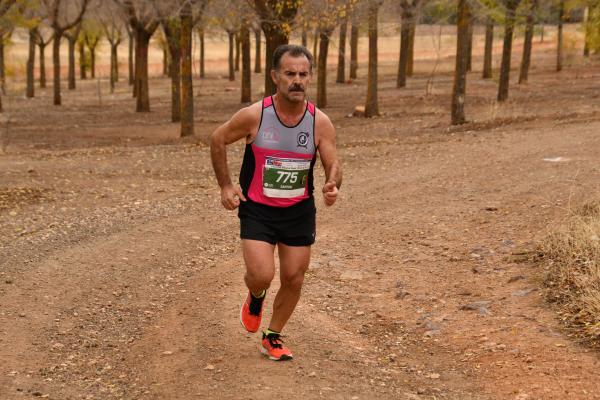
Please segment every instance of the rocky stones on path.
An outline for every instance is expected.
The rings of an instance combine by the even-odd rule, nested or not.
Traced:
[[[526,277],[522,275],[518,275],[511,277],[508,281],[508,283],[512,283],[517,281],[520,280],[526,279]]]
[[[491,303],[491,301],[478,301],[471,303],[467,304],[460,307],[460,310],[467,311],[476,311],[481,315],[482,315],[486,316],[491,314],[488,308]]]
[[[362,272],[353,270],[345,270],[347,271],[343,271],[340,275],[340,279],[345,281],[352,280],[359,280],[363,278],[363,276]]]
[[[538,290],[535,288],[528,288],[526,289],[518,290],[511,293],[512,296],[515,297],[522,297],[526,296],[532,292]]]

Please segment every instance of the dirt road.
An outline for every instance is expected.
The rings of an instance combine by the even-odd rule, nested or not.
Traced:
[[[524,259],[549,226],[559,224],[571,205],[599,195],[600,111],[589,78],[599,78],[587,70],[566,72],[564,83],[541,73],[530,86],[513,90],[514,102],[493,111],[484,99],[494,87],[490,82],[474,85],[468,112],[476,122],[454,131],[446,129],[446,96],[418,97],[424,77],[400,96],[391,84],[382,86],[383,117],[372,120],[348,118],[350,85],[334,89],[330,112],[337,128],[345,175],[340,203],[328,210],[319,203],[317,240],[301,303],[284,333],[297,358],[289,363],[270,363],[258,353],[259,336],[246,334],[238,322],[239,306],[245,293],[236,216],[220,207],[206,146],[192,141],[164,145],[177,130],[168,124],[157,139],[144,130],[166,115],[166,105],[143,122],[114,116],[129,98],[125,90],[111,99],[113,108],[95,110],[93,92],[86,101],[68,98],[63,119],[89,114],[78,129],[66,130],[57,123],[16,123],[13,150],[0,158],[0,399],[43,397],[54,399],[253,399],[278,397],[294,399],[600,399],[599,354],[573,341],[561,327],[559,316],[541,299],[540,267]],[[215,99],[199,99],[215,103],[214,115],[199,121],[199,137],[203,137],[236,106],[214,86]],[[242,148],[238,146],[230,152],[233,172],[239,169]],[[451,78],[440,77],[436,85],[446,91]],[[90,137],[98,147],[81,146]],[[50,112],[37,118],[59,118]],[[268,295],[272,301],[277,283]]]

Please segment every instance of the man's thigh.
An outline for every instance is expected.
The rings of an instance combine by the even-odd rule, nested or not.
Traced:
[[[275,271],[274,256],[275,245],[267,242],[258,240],[242,239],[242,245],[243,255],[247,270],[251,275],[270,275],[272,280]]]
[[[303,275],[307,270],[310,262],[311,246],[289,246],[282,243],[278,243],[278,248],[280,263],[280,274],[282,278],[289,277],[293,277],[299,274]]]

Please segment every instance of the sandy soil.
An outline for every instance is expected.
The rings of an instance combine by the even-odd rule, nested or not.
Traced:
[[[156,78],[151,83],[152,113],[135,115],[127,84],[121,82],[116,93],[98,98],[95,82],[80,82],[76,92],[66,92],[61,109],[50,107],[51,91],[40,91],[35,99],[12,98],[8,152],[0,158],[0,399],[42,397],[54,399],[256,399],[279,397],[294,399],[600,399],[598,353],[571,339],[561,326],[559,314],[543,301],[539,266],[528,260],[536,241],[562,220],[572,205],[600,196],[598,61],[567,69],[558,75],[552,71],[552,52],[538,52],[528,86],[512,86],[509,102],[499,107],[494,101],[496,82],[480,80],[477,70],[469,76],[467,115],[472,122],[457,128],[448,128],[451,74],[437,74],[431,95],[425,93],[429,61],[420,63],[406,90],[395,90],[393,58],[383,62],[380,89],[382,117],[366,120],[347,116],[365,98],[364,65],[356,83],[330,86],[328,112],[337,128],[345,175],[341,199],[332,209],[323,207],[319,196],[317,241],[301,301],[284,334],[297,359],[288,363],[272,363],[258,353],[259,336],[245,333],[237,317],[245,293],[237,217],[221,208],[204,138],[238,108],[239,86],[216,77],[196,82],[196,138],[178,139],[178,125],[169,123],[168,80]],[[239,169],[243,147],[234,145],[229,154],[233,172]],[[255,99],[260,95],[261,76],[255,75]]]

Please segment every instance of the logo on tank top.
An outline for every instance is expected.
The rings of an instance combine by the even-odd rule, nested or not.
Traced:
[[[299,132],[297,136],[297,147],[300,147],[307,148],[309,140],[309,132],[301,131],[303,132]]]
[[[274,143],[279,143],[280,139],[280,135],[278,131],[274,128],[273,127],[269,127],[264,130],[263,129],[262,135],[263,139],[265,142]]]

